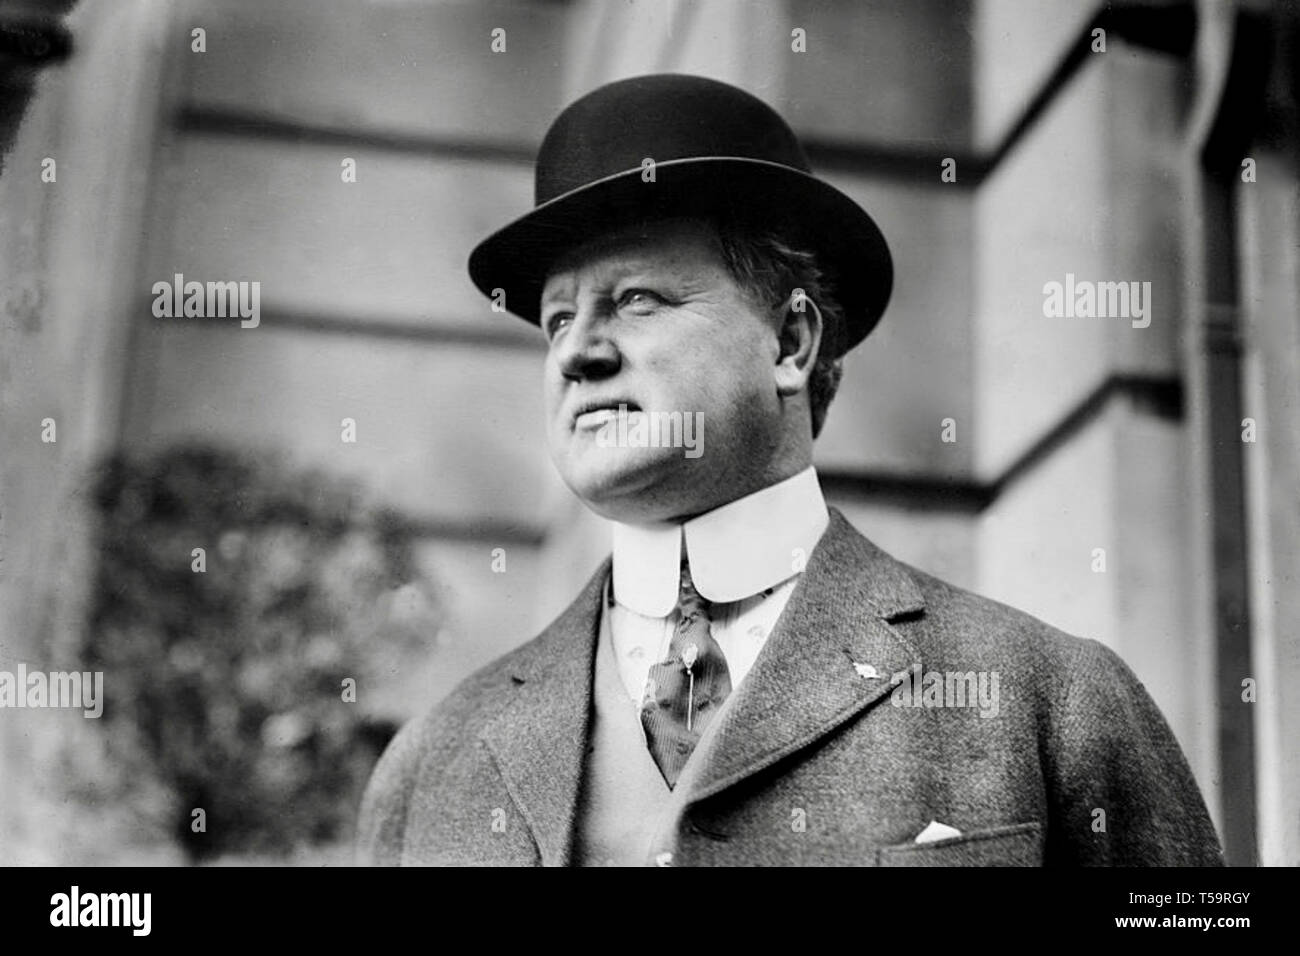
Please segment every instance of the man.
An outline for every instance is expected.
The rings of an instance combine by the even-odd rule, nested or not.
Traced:
[[[543,330],[548,343],[544,377],[550,451],[569,488],[612,525],[612,553],[569,608],[537,638],[472,676],[429,714],[403,728],[380,762],[363,801],[359,846],[365,860],[388,864],[851,864],[862,865],[1221,864],[1220,846],[1187,765],[1163,718],[1127,666],[1101,644],[1067,636],[1021,613],[948,585],[881,552],[822,501],[811,452],[839,378],[841,357],[877,323],[891,290],[892,260],[874,221],[850,199],[812,175],[792,131],[760,100],[726,85],[690,76],[651,76],[610,84],[574,103],[555,121],[538,154],[536,209],[479,245],[469,265],[476,286]],[[692,421],[697,454],[683,447]]]

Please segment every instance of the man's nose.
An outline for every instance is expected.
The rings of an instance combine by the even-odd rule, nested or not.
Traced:
[[[606,323],[591,310],[583,310],[574,319],[568,331],[555,346],[557,366],[562,375],[568,380],[598,379],[607,377],[615,373],[620,366],[621,356],[615,343],[607,333]]]

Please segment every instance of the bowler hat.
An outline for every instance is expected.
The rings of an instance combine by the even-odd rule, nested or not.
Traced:
[[[747,92],[714,80],[687,75],[659,73],[606,84],[573,103],[557,117],[542,142],[535,166],[535,209],[483,240],[471,253],[468,270],[475,285],[490,298],[504,290],[507,310],[538,325],[541,291],[551,264],[566,250],[609,229],[663,217],[701,217],[775,231],[787,241],[811,249],[828,272],[847,323],[834,350],[839,355],[860,342],[878,322],[892,289],[892,261],[885,239],[871,217],[848,196],[812,174],[805,153],[791,129],[773,109]]]

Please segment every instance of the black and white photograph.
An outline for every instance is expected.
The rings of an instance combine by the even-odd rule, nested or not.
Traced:
[[[113,894],[112,870],[400,867],[1008,867],[1188,869],[1129,881],[1088,912],[1115,933],[1162,925],[1242,940],[1254,911],[1240,869],[1300,866],[1300,4],[1275,0],[0,0],[0,865],[50,872],[60,887],[35,923],[150,935],[149,894]]]

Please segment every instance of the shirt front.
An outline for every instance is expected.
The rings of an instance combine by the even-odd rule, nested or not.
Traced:
[[[733,690],[744,680],[774,627],[816,545],[829,523],[829,516],[813,466],[800,473],[684,523],[613,524],[613,585],[608,613],[613,649],[621,681],[631,702],[639,708],[651,666],[667,658],[673,633],[680,616],[677,605],[683,543],[695,587],[711,604],[712,634],[726,658]]]

